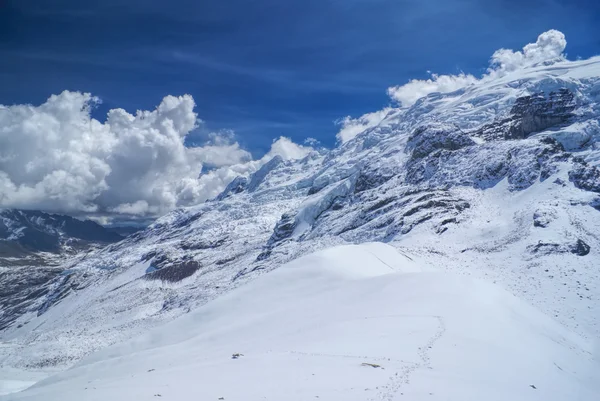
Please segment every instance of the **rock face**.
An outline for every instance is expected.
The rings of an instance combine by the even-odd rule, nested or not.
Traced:
[[[220,196],[201,205],[173,211],[146,228],[85,258],[61,266],[61,274],[51,279],[40,293],[29,294],[25,309],[14,310],[2,334],[16,340],[19,346],[3,360],[15,366],[31,363],[42,354],[64,358],[64,363],[72,363],[87,353],[126,338],[136,332],[182,314],[257,276],[309,252],[339,244],[381,241],[394,245],[411,258],[418,258],[436,268],[491,278],[576,330],[590,330],[600,336],[596,317],[600,315],[600,274],[596,261],[600,254],[599,174],[600,138],[593,130],[600,116],[600,58],[589,62],[567,62],[535,67],[498,81],[482,82],[451,94],[431,94],[408,108],[391,109],[381,123],[328,151],[313,152],[301,160],[285,161],[277,157],[263,165],[255,174],[234,179]],[[44,331],[25,330],[44,321]],[[589,139],[569,141],[580,134]],[[93,336],[94,343],[81,340]],[[76,348],[63,344],[84,344]]]
[[[588,191],[600,193],[600,169],[595,166],[590,165],[584,160],[576,159],[576,167],[569,172],[569,180],[578,188]]]
[[[540,132],[550,128],[558,126],[567,122],[573,117],[573,112],[575,108],[574,97],[573,93],[567,88],[562,88],[556,92],[544,93],[537,93],[529,96],[525,96],[518,98],[511,110],[513,124],[505,134],[505,139],[523,139],[533,133]]]
[[[538,92],[531,95],[522,96],[517,98],[507,117],[499,119],[489,124],[485,125],[475,134],[488,140],[501,140],[524,139],[531,135],[566,123],[573,118],[576,106],[574,94],[568,88],[561,88],[557,91],[545,92]]]

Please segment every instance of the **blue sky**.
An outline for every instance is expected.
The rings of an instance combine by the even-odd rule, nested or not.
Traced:
[[[233,129],[242,145],[257,155],[264,153],[274,138],[285,135],[300,143],[306,137],[318,138],[325,146],[334,146],[336,129],[333,121],[347,115],[356,116],[379,109],[390,101],[386,94],[387,87],[404,83],[413,78],[427,78],[427,70],[442,74],[462,71],[478,75],[485,71],[490,55],[500,47],[519,49],[548,29],[558,29],[566,34],[568,58],[585,57],[600,53],[600,3],[596,0],[442,0],[170,0],[107,0],[96,2],[65,0],[0,0],[0,104],[41,103],[50,95],[67,89],[90,92],[102,99],[104,104],[95,112],[100,118],[109,108],[122,107],[129,111],[154,108],[166,94],[192,94],[197,104],[197,111],[209,130]],[[199,132],[194,139],[201,142],[203,134]]]

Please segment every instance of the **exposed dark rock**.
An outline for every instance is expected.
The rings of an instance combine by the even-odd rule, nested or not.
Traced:
[[[530,253],[535,254],[540,254],[545,255],[567,253],[571,253],[580,256],[584,256],[590,253],[591,247],[581,239],[578,239],[576,242],[568,244],[547,243],[541,242],[537,244],[528,246],[527,249]]]
[[[154,252],[154,258],[152,262],[152,266],[158,269],[159,269],[165,266],[169,263],[170,263],[169,257],[163,253],[158,252]]]
[[[216,261],[215,264],[218,265],[223,265],[233,261],[237,258],[235,257],[231,257],[229,258],[228,258]]]
[[[548,214],[543,212],[544,211],[535,211],[533,215],[533,223],[534,227],[546,228],[548,226],[552,219]]]
[[[342,209],[344,207],[344,203],[342,200],[338,199],[335,199],[330,208],[330,210],[334,210],[333,211]]]
[[[570,247],[571,254],[572,253],[580,256],[584,256],[590,253],[591,247],[581,239],[578,239],[576,243]]]
[[[481,189],[486,189],[494,186],[501,181],[506,178],[509,184],[509,189],[513,191],[526,189],[538,181],[543,181],[556,173],[560,162],[568,161],[571,157],[558,142],[551,138],[544,138],[540,141],[532,140],[524,142],[522,146],[515,144],[500,147],[487,144],[475,145],[451,151],[444,149],[438,149],[424,157],[409,160],[406,165],[406,182],[416,185],[422,185],[426,184],[470,186]],[[472,165],[459,171],[455,171],[457,165],[463,165],[466,160],[472,160]],[[479,157],[478,154],[486,154],[490,157]]]
[[[366,213],[374,211],[379,209],[397,200],[397,197],[393,196],[394,197],[385,198],[378,201],[373,204],[365,209]]]
[[[311,186],[308,191],[307,195],[312,195],[319,192],[320,190],[324,188],[324,187],[315,186]]]
[[[547,97],[544,93],[539,93],[529,96],[521,97],[517,99],[511,111],[513,118],[516,123],[511,125],[505,137],[507,139],[520,139],[525,138],[531,134],[565,123],[572,117],[575,106],[573,93],[564,87],[557,92],[550,92]]]
[[[600,169],[590,165],[580,159],[574,159],[577,163],[575,167],[569,173],[569,179],[577,188],[593,192],[600,193]]]
[[[152,259],[153,258],[157,255],[158,251],[154,250],[155,251],[151,251],[145,254],[141,257],[141,262],[145,262]]]
[[[256,260],[257,262],[265,260],[271,255],[272,251],[272,249],[268,248],[266,248],[257,256]]]
[[[448,230],[447,224],[458,224],[458,220],[456,218],[452,217],[453,218],[449,218],[445,219],[441,222],[440,223],[437,229],[437,233],[440,234],[441,234]]]
[[[227,238],[221,238],[221,239],[210,241],[212,240],[205,239],[193,242],[189,241],[184,242],[179,246],[183,250],[202,250],[220,247],[226,243]]]
[[[284,240],[289,238],[292,234],[294,230],[295,226],[295,221],[293,215],[288,213],[284,213],[280,220],[275,227],[272,235],[269,242],[280,242]]]
[[[440,224],[441,225],[453,224],[457,224],[458,222],[456,218],[451,218],[443,220]]]
[[[441,126],[427,126],[416,129],[409,138],[407,143],[406,150],[411,152],[411,159],[419,159],[427,156],[438,150],[454,151],[465,147],[475,145],[475,142],[465,134],[453,127]]]
[[[248,179],[244,177],[237,177],[230,183],[229,183],[222,193],[217,196],[215,200],[219,201],[227,198],[231,196],[242,192],[247,189],[248,185]]]
[[[530,253],[537,254],[542,254],[547,255],[545,254],[564,253],[568,251],[559,244],[555,243],[546,243],[540,242],[537,244],[528,246],[527,249]]]
[[[564,149],[561,144],[552,138],[548,137],[539,140],[540,146],[516,147],[511,150],[508,155],[508,168],[507,177],[511,190],[522,190],[528,188],[537,181],[544,181],[550,177],[558,171],[558,163],[569,160],[570,156]]]
[[[150,280],[160,280],[175,283],[191,276],[199,270],[201,266],[198,262],[191,260],[188,261],[172,262],[167,266],[146,274],[143,278]]]
[[[380,186],[392,178],[393,174],[389,171],[388,174],[383,174],[380,172],[372,171],[374,170],[363,169],[359,174],[356,181],[354,191],[355,194],[371,189],[376,188]]]
[[[576,106],[573,93],[567,89],[563,88],[556,92],[551,92],[547,95],[544,93],[537,93],[529,96],[525,96],[517,98],[510,112],[509,117],[494,122],[483,127],[473,134],[489,140],[508,140],[523,139],[534,133],[540,132],[553,127],[559,126],[569,121],[573,116],[573,112]]]
[[[273,248],[279,244],[289,239],[293,233],[295,226],[295,216],[290,213],[286,213],[281,216],[280,221],[276,225],[271,236],[263,250],[258,256],[256,260],[259,261],[264,260],[269,257]]]
[[[553,184],[559,185],[563,187],[565,187],[567,185],[562,179],[558,178],[556,178],[553,182]]]
[[[470,203],[463,201],[454,202],[447,200],[431,200],[424,203],[418,204],[404,213],[403,216],[406,217],[410,216],[422,210],[431,209],[436,207],[440,207],[444,208],[451,207],[459,212],[463,211],[465,209],[470,208]]]
[[[544,137],[540,139],[540,142],[545,145],[549,145],[545,148],[545,152],[549,153],[550,154],[558,154],[566,151],[564,147],[559,141],[554,138],[547,136],[549,137]]]

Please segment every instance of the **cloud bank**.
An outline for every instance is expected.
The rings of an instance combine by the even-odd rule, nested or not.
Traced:
[[[0,106],[0,208],[36,209],[69,214],[102,217],[140,218],[155,217],[178,207],[196,204],[217,196],[235,176],[250,174],[276,155],[289,159],[300,159],[313,150],[311,143],[299,145],[284,137],[274,140],[270,151],[259,160],[252,160],[250,153],[240,147],[231,132],[213,133],[207,142],[199,146],[185,146],[185,139],[201,122],[195,112],[195,102],[190,95],[165,97],[155,110],[131,114],[122,109],[109,110],[105,123],[91,117],[91,111],[98,99],[87,93],[66,91],[52,96],[40,106],[24,105]],[[388,88],[388,95],[402,107],[409,107],[419,99],[433,92],[448,93],[484,80],[497,78],[524,67],[564,59],[563,52],[566,46],[565,36],[559,31],[551,30],[540,35],[535,43],[528,44],[520,51],[501,49],[493,53],[487,73],[479,78],[469,74],[445,75],[432,74],[429,80],[412,80],[404,85]],[[342,127],[336,136],[344,144],[365,130],[379,125],[393,108],[389,107],[357,118],[346,117],[337,122]]]
[[[215,196],[236,176],[252,173],[271,157],[277,154],[287,159],[301,158],[312,149],[299,145],[284,137],[274,141],[270,152],[261,160],[252,160],[251,155],[232,139],[230,134],[214,134],[204,146],[185,147],[185,139],[201,122],[194,110],[195,104],[191,96],[166,96],[154,111],[139,111],[134,115],[122,109],[110,110],[104,123],[91,117],[91,110],[98,99],[87,93],[65,91],[58,95],[51,96],[45,103],[38,106],[26,105],[0,106],[0,208],[37,209],[77,215],[122,215],[142,217],[157,216],[178,207],[196,204]],[[208,173],[200,175],[203,166],[213,168]]]
[[[461,73],[457,75],[442,75],[432,74],[431,79],[423,80],[412,80],[406,84],[388,88],[388,95],[402,106],[407,107],[415,103],[419,99],[434,92],[448,93],[476,83],[483,79],[494,79],[521,68],[541,63],[557,61],[564,58],[563,53],[567,43],[564,34],[556,30],[550,30],[539,35],[536,42],[528,44],[520,51],[515,51],[507,49],[499,49],[492,55],[487,73],[480,78],[467,74]]]

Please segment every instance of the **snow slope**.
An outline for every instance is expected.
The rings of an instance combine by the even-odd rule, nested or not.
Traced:
[[[437,272],[423,272],[418,264],[388,245],[372,243],[355,246],[340,246],[298,259],[202,307],[186,316],[125,343],[101,351],[85,359],[71,369],[43,381],[28,390],[1,398],[5,400],[155,400],[158,396],[165,400],[341,400],[594,400],[600,390],[600,361],[594,359],[589,344],[540,312],[496,286],[475,279]]]

